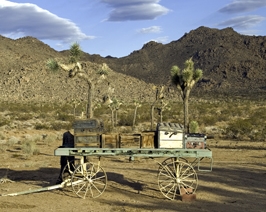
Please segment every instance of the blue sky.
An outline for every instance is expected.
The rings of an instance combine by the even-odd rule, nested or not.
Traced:
[[[144,44],[152,40],[161,43],[166,44],[172,41],[177,40],[190,31],[202,26],[221,29],[227,27],[231,27],[240,34],[251,35],[259,35],[266,36],[266,0],[16,0],[10,1],[4,0],[0,0],[0,35],[14,39],[27,36],[32,36],[42,41],[58,51],[69,49],[70,45],[75,42],[79,43],[83,51],[92,54],[98,54],[104,57],[110,55],[116,57],[121,57],[126,56],[135,50],[141,49]]]

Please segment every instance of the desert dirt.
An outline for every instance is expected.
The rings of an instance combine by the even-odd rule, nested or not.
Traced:
[[[75,193],[62,189],[47,191],[16,196],[0,196],[0,212],[35,211],[43,211],[96,212],[100,211],[111,212],[133,212],[152,211],[156,212],[167,211],[256,211],[265,211],[266,205],[266,145],[262,142],[244,142],[226,141],[208,140],[209,146],[213,153],[213,166],[211,172],[205,172],[197,171],[198,177],[198,188],[196,194],[196,200],[188,202],[179,199],[173,200],[169,200],[164,197],[160,191],[157,184],[157,177],[158,165],[156,161],[162,162],[162,159],[135,158],[135,160],[130,162],[127,157],[117,156],[101,157],[101,165],[107,174],[108,180],[107,187],[104,193],[98,198],[88,198],[84,199],[77,197]],[[61,141],[59,140],[48,145],[38,144],[41,154],[28,157],[22,157],[19,148],[15,146],[0,154],[0,176],[1,180],[0,189],[0,194],[6,194],[36,189],[43,187],[55,185],[60,169],[59,161],[60,157],[54,155],[54,149],[61,145]],[[98,162],[98,158],[91,158],[91,161]]]

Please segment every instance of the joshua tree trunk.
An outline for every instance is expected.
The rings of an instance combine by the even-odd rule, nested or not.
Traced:
[[[88,95],[87,110],[87,119],[89,119],[93,117],[92,101],[93,97],[94,87],[92,83],[88,80],[87,79],[88,85]]]
[[[154,118],[154,107],[156,106],[152,105],[151,108],[151,130],[153,130]]]
[[[189,133],[189,116],[188,107],[189,103],[188,103],[190,91],[189,89],[185,94],[183,98],[184,114],[184,125],[185,133]]]
[[[135,128],[135,124],[137,112],[137,108],[138,108],[136,105],[134,112],[133,123],[132,127],[133,125],[133,130]]]
[[[117,125],[117,117],[118,109],[116,107],[115,112],[115,122],[114,123],[116,127]]]
[[[111,109],[111,120],[112,128],[114,128],[114,111],[115,110]]]

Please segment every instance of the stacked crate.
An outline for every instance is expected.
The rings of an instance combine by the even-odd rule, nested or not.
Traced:
[[[96,119],[89,119],[87,120],[79,120],[75,121],[73,125],[74,133],[74,146],[77,147],[96,147],[100,148],[101,146],[101,135],[103,131],[103,123]]]

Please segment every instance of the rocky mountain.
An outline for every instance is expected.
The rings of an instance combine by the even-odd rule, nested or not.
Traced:
[[[152,101],[155,96],[154,87],[158,85],[167,85],[170,98],[176,98],[177,94],[173,90],[170,84],[170,70],[173,65],[177,65],[182,68],[185,60],[192,58],[195,63],[195,67],[203,70],[203,79],[193,88],[192,95],[206,96],[211,96],[219,94],[224,95],[245,95],[259,97],[257,98],[265,97],[266,91],[266,36],[250,36],[238,34],[232,28],[228,28],[220,30],[204,27],[200,27],[191,31],[179,39],[164,45],[153,41],[146,44],[140,50],[136,50],[126,57],[116,58],[109,56],[104,58],[99,55],[91,55],[85,52],[82,59],[84,67],[94,76],[102,63],[106,63],[111,69],[105,81],[101,82],[96,85],[96,98],[100,101],[110,87],[114,90],[113,94],[116,98],[128,101],[133,100]],[[0,36],[0,88],[2,101],[72,101],[72,99],[85,100],[87,97],[87,86],[85,82],[78,78],[70,79],[65,72],[51,73],[46,67],[46,61],[50,58],[55,58],[61,61],[67,61],[68,55],[68,50],[59,52],[33,37],[27,37],[15,40]]]
[[[256,93],[265,94],[266,84],[266,36],[252,36],[240,35],[231,28],[227,28],[222,30],[212,29],[205,27],[199,27],[198,29],[190,31],[178,40],[165,45],[154,42],[150,42],[144,45],[142,49],[137,51],[132,52],[129,56],[117,59],[111,58],[105,59],[112,69],[118,72],[127,74],[146,81],[158,84],[169,84],[169,71],[173,65],[183,66],[185,60],[192,57],[195,63],[195,67],[203,70],[204,76],[202,80],[197,84],[197,89],[194,90],[194,95],[197,91],[202,95],[208,93],[216,93],[238,95],[252,94]]]

